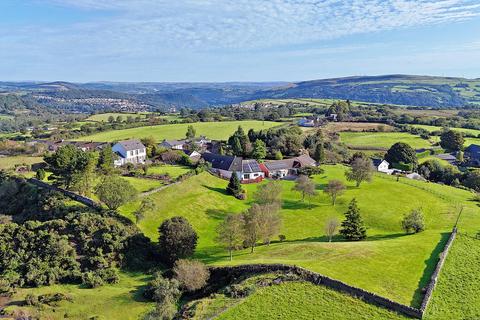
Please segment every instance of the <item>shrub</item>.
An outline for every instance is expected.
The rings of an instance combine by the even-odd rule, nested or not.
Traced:
[[[282,234],[281,234],[277,237],[279,237],[279,241],[282,242],[284,242],[286,240],[286,236]]]
[[[186,218],[182,217],[174,217],[164,221],[159,228],[159,243],[162,255],[167,263],[172,264],[178,259],[190,257],[194,253],[197,243],[198,237],[195,231]]]
[[[44,180],[46,175],[45,170],[41,168],[42,169],[37,170],[36,173],[36,177],[37,179],[42,181]]]
[[[189,260],[181,259],[176,261],[173,270],[175,277],[179,282],[182,287],[188,291],[194,291],[204,287],[210,275],[208,269],[202,262],[194,260]]]
[[[248,296],[254,292],[256,288],[252,285],[248,286],[239,284],[234,284],[229,286],[228,286],[224,289],[223,293],[228,297],[237,299],[240,298],[244,298]]]
[[[402,227],[405,231],[407,233],[417,233],[423,231],[425,228],[424,222],[424,218],[422,212],[419,210],[412,210],[410,214],[404,216],[403,220],[402,221]]]
[[[25,303],[30,306],[37,306],[39,303],[38,298],[39,297],[33,294],[27,294],[25,298]]]
[[[101,276],[94,272],[90,271],[83,274],[82,275],[82,284],[89,288],[94,288],[102,286],[104,283],[104,282]]]

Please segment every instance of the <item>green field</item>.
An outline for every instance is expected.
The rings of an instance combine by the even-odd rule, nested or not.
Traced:
[[[428,307],[425,319],[480,319],[480,289],[479,285],[480,265],[480,240],[471,236],[474,234],[458,234],[450,251],[441,273],[429,307]]]
[[[177,177],[190,171],[192,169],[186,166],[174,165],[160,165],[158,166],[153,166],[149,167],[147,171],[148,175],[163,175],[167,174],[173,179],[177,178]]]
[[[255,319],[288,319],[295,320],[306,319],[382,319],[388,320],[399,319],[409,319],[400,315],[390,311],[367,303],[361,300],[326,288],[322,286],[317,286],[309,283],[297,282],[291,282],[258,289],[256,292],[238,304],[230,308],[220,315],[217,319],[228,320]]]
[[[153,308],[153,303],[145,300],[142,295],[144,289],[150,278],[144,274],[121,273],[119,284],[107,285],[93,289],[86,289],[78,285],[55,285],[44,287],[29,289],[19,289],[17,293],[12,297],[12,302],[13,306],[7,307],[7,311],[12,311],[16,309],[15,305],[24,300],[26,295],[30,293],[37,295],[52,293],[62,293],[67,295],[73,299],[73,302],[65,301],[60,302],[58,306],[53,307],[45,305],[40,312],[37,308],[21,306],[21,310],[27,310],[32,316],[37,316],[41,319],[80,319],[84,320],[91,319],[105,320],[112,319],[126,319],[136,320],[141,319],[143,315]]]
[[[387,149],[397,142],[403,142],[409,144],[413,149],[428,148],[432,147],[432,143],[413,134],[402,132],[340,132],[340,140],[349,146],[357,148],[378,148]]]
[[[402,179],[397,183],[394,177],[378,174],[372,183],[356,188],[347,182],[348,190],[335,207],[331,205],[329,199],[322,193],[311,200],[311,204],[299,202],[300,196],[292,191],[293,181],[282,181],[284,202],[282,211],[283,225],[281,232],[288,240],[282,243],[276,241],[269,246],[259,246],[253,255],[247,250],[235,252],[233,263],[283,263],[299,265],[393,299],[398,302],[419,306],[421,288],[426,285],[441,250],[455,221],[454,204],[460,202],[466,205],[461,227],[466,230],[476,230],[480,225],[480,219],[475,204],[470,201],[471,193],[450,187]],[[215,227],[227,213],[241,212],[250,206],[250,201],[239,201],[225,194],[226,181],[205,173],[151,195],[158,208],[147,215],[139,224],[140,229],[155,242],[158,237],[157,228],[164,219],[177,215],[186,216],[199,234],[199,243],[196,257],[210,264],[221,265],[229,264],[227,253],[215,243]],[[325,222],[331,217],[342,219],[348,203],[353,197],[357,199],[368,229],[369,241],[357,242],[325,242],[324,231]],[[427,231],[416,235],[406,235],[401,231],[400,222],[404,214],[415,208],[421,208],[425,215]],[[325,166],[326,173],[315,178],[320,192],[330,178],[344,180],[344,166]],[[121,207],[122,213],[131,219],[138,202]],[[257,185],[246,185],[247,193],[252,195]]]
[[[132,186],[139,192],[146,192],[151,190],[162,186],[163,184],[164,183],[158,180],[148,179],[136,177],[125,177],[125,176],[121,178],[124,179],[131,183]]]
[[[132,116],[133,118],[140,117],[143,119],[145,119],[148,112],[130,113],[115,113],[111,112],[113,113],[106,113],[96,114],[92,115],[86,119],[86,121],[101,122],[108,122],[108,118],[112,115],[115,119],[119,116],[123,117],[123,121],[125,121],[128,116]]]
[[[430,132],[438,131],[442,131],[443,127],[424,125],[412,125],[413,127],[420,128],[424,129]],[[471,129],[463,128],[450,128],[450,129],[461,132],[471,134],[477,136],[480,134],[480,130]]]
[[[17,165],[30,165],[43,162],[43,158],[41,157],[19,156],[13,156],[9,157],[0,157],[0,170],[12,169]]]
[[[185,134],[189,125],[192,125],[196,130],[197,136],[204,135],[212,139],[226,140],[241,124],[246,133],[250,129],[260,130],[269,128],[280,125],[281,123],[265,121],[228,121],[226,122],[203,122],[187,124],[174,124],[153,126],[149,126],[120,130],[116,130],[98,133],[88,136],[84,136],[76,139],[82,141],[116,141],[134,138],[143,138],[152,136],[160,141],[164,139],[180,139],[185,138]]]

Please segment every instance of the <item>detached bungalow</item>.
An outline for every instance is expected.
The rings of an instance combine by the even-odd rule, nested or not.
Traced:
[[[234,171],[236,172],[239,178],[242,183],[248,183],[261,182],[265,175],[261,169],[259,163],[255,160],[249,160],[251,159],[244,160],[240,157],[223,155],[216,154],[208,152],[202,154],[204,160],[210,163],[212,167],[212,172],[218,174],[222,178],[229,179]]]
[[[138,164],[144,164],[146,160],[146,147],[138,140],[127,140],[118,142],[112,147],[112,151],[117,154],[118,158],[114,160],[114,166],[121,166],[127,163]]]
[[[161,142],[160,145],[161,146],[169,149],[182,150],[184,145],[186,144],[186,140],[166,140],[166,139]]]
[[[317,162],[308,155],[302,155],[294,158],[279,160],[275,160],[267,161],[261,165],[266,175],[271,178],[284,178],[290,176],[294,176],[298,174],[298,169],[303,167],[310,166],[317,166]]]

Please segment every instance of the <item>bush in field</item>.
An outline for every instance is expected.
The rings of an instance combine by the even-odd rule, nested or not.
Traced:
[[[410,214],[404,216],[404,217],[402,221],[402,227],[406,233],[417,233],[422,231],[425,229],[424,218],[422,212],[419,210],[412,210]]]
[[[188,291],[194,291],[200,289],[205,286],[209,278],[210,274],[206,266],[202,262],[195,260],[191,260],[181,259],[176,261],[173,270],[175,277],[179,282],[181,287]]]
[[[134,200],[137,195],[136,189],[126,180],[118,176],[106,176],[103,180],[97,187],[95,192],[98,197],[102,202],[106,204],[109,209],[114,210],[118,209],[122,205],[129,202]]]
[[[143,295],[157,303],[155,309],[146,316],[145,319],[158,320],[158,319],[167,320],[172,319],[177,311],[176,302],[180,298],[181,292],[179,288],[179,282],[174,279],[170,280],[165,278],[159,273],[157,273],[149,284]]]
[[[43,169],[38,169],[36,173],[36,178],[41,181],[43,181],[45,179],[46,175],[45,170]]]
[[[173,264],[176,260],[190,257],[194,253],[197,243],[198,237],[196,232],[186,218],[178,216],[164,221],[158,229],[160,235],[159,238],[159,244],[161,251],[161,253],[165,260],[169,264]]]

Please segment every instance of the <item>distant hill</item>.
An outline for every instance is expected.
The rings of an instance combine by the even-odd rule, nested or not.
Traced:
[[[480,79],[469,79],[459,78],[401,75],[386,75],[384,76],[365,76],[328,79],[298,82],[287,88],[272,89],[257,93],[259,98],[322,98],[345,99],[379,103],[436,107],[459,107],[469,104],[480,104]]]
[[[59,81],[55,82],[0,82],[0,95],[11,94],[20,96],[31,105],[44,106],[48,108],[78,112],[159,110],[174,107],[187,107],[198,108],[231,104],[257,99],[316,98],[346,99],[369,102],[442,108],[449,107],[460,107],[470,104],[480,104],[480,79],[406,75],[385,75],[383,76],[360,76],[315,80],[299,82],[240,82],[218,83],[164,83],[146,82],[134,83],[108,82],[72,83]],[[18,107],[19,102],[11,98],[9,99]],[[4,110],[9,107],[4,105]]]

